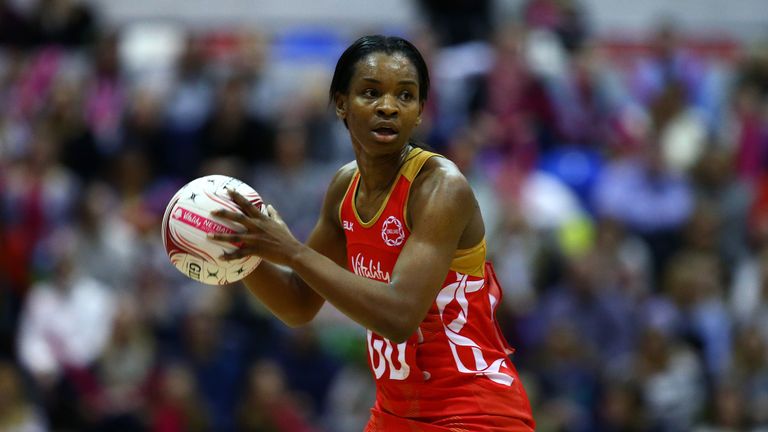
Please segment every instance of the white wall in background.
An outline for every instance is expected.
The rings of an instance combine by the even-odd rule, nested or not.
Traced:
[[[415,14],[411,0],[379,0],[374,2],[367,0],[85,0],[97,7],[109,22],[121,24],[138,20],[159,19],[177,20],[196,27],[213,28],[232,25],[258,26],[270,31],[289,26],[312,24],[335,27],[342,31],[357,32],[362,29],[400,28],[407,27],[413,20]]]
[[[267,30],[304,24],[330,26],[353,34],[368,29],[406,28],[420,21],[414,0],[84,0],[97,6],[110,22],[119,24],[145,19],[170,19],[200,27],[220,27],[234,24],[238,25],[259,26]],[[600,33],[637,33],[652,26],[661,15],[675,16],[686,30],[698,31],[723,29],[745,37],[768,36],[768,0],[574,0],[584,5],[594,29]],[[516,10],[526,0],[496,0],[500,16]],[[36,0],[10,0],[14,2],[30,3]]]
[[[751,38],[753,37],[768,36],[768,1],[764,0],[647,0],[637,1],[615,0],[581,0],[589,12],[593,24],[601,31],[614,32],[625,31],[639,31],[656,23],[660,16],[667,15],[675,17],[686,31],[697,32],[704,32],[711,29],[730,31],[737,35]]]

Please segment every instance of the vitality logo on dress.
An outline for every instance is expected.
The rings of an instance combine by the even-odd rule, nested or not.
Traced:
[[[388,283],[391,281],[391,276],[388,271],[382,270],[380,261],[373,262],[375,261],[372,259],[366,259],[360,252],[352,258],[352,267],[353,271],[356,275]]]
[[[382,226],[382,238],[386,245],[394,247],[402,244],[405,238],[405,233],[403,227],[402,222],[394,216],[389,216],[384,222]]]

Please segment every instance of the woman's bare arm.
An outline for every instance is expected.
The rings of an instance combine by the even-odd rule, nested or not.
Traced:
[[[276,316],[289,326],[299,326],[312,320],[326,300],[307,285],[291,268],[264,260],[254,272],[244,279],[245,286]],[[306,243],[306,247],[327,258],[337,267],[346,265],[346,246],[343,232],[338,221],[338,209],[342,198],[354,170],[348,166],[339,170],[329,186],[318,221]],[[251,217],[260,212],[250,206],[246,200],[235,197],[238,203]]]
[[[269,217],[257,213],[247,220],[228,212],[221,214],[244,224],[249,229],[247,234],[217,234],[216,238],[245,243],[242,248],[230,256],[234,258],[250,254],[260,255],[266,260],[291,268],[321,298],[326,299],[342,312],[360,324],[395,342],[403,342],[413,333],[426,314],[445,278],[461,237],[477,209],[473,193],[466,180],[453,164],[443,159],[430,159],[412,188],[409,206],[412,223],[412,231],[396,263],[390,283],[384,283],[353,274],[340,266],[326,255],[295,240],[274,211]],[[302,291],[292,294],[292,303],[306,295],[302,284]],[[262,283],[270,283],[266,277]]]

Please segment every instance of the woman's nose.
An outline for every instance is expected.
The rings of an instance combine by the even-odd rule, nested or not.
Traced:
[[[396,115],[398,112],[398,108],[396,103],[395,98],[389,95],[386,95],[381,98],[381,102],[377,108],[377,114],[386,117],[390,117]]]

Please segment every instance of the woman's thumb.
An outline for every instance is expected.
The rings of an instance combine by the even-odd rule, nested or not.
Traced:
[[[282,222],[282,220],[279,215],[276,209],[270,204],[268,205],[267,206],[267,212],[269,217],[274,220]]]

